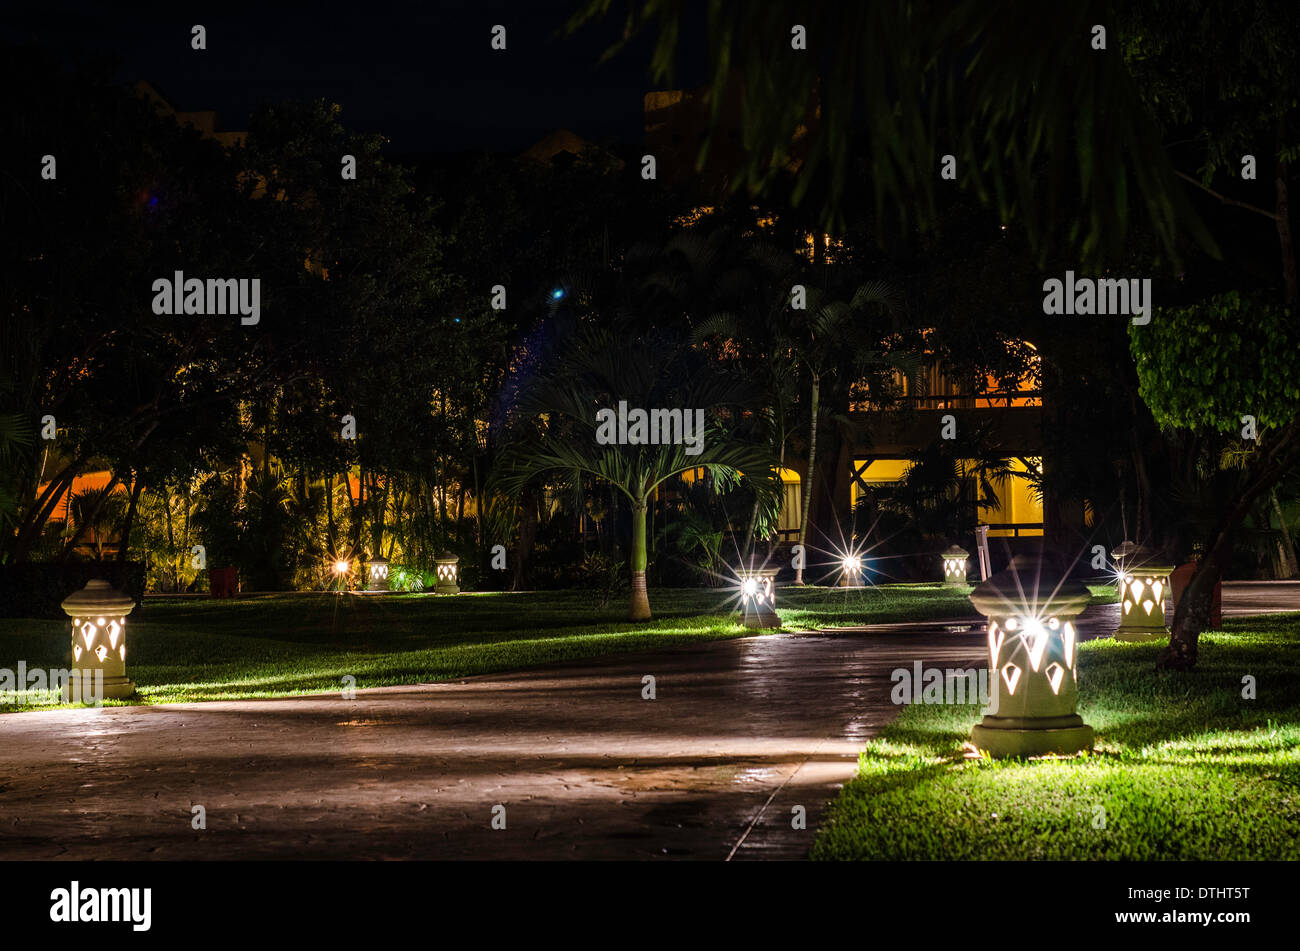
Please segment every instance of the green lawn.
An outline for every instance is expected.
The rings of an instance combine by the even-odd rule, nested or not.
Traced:
[[[1225,631],[1202,635],[1198,667],[1190,673],[1155,675],[1153,665],[1160,646],[1094,640],[1079,646],[1080,714],[1098,731],[1095,755],[1064,760],[996,761],[963,758],[962,747],[978,717],[977,706],[918,705],[902,707],[900,717],[869,744],[860,759],[859,776],[835,799],[817,835],[814,859],[1159,859],[1200,860],[1295,859],[1300,845],[1300,614],[1228,620]],[[1243,676],[1255,677],[1256,699],[1243,699]]]
[[[148,599],[128,618],[128,672],[139,688],[138,703],[264,697],[336,690],[345,674],[355,677],[357,687],[420,683],[614,653],[639,651],[757,633],[736,623],[734,593],[723,589],[653,590],[654,622],[634,624],[625,620],[626,602],[615,599],[602,608],[589,592],[482,593],[443,597],[424,595],[352,596],[286,596],[227,601]],[[971,615],[967,589],[946,589],[936,585],[901,585],[856,589],[810,587],[778,590],[778,608],[788,629]],[[21,658],[29,669],[67,667],[69,640],[66,624],[54,620],[0,620],[0,667],[14,669]],[[48,703],[0,704],[0,712],[49,707]]]

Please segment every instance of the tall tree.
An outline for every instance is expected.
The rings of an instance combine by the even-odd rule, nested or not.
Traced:
[[[1123,249],[1135,208],[1168,258],[1177,258],[1179,229],[1208,249],[1215,246],[1193,211],[1115,47],[1113,10],[1105,0],[1049,5],[1035,0],[961,4],[908,0],[846,4],[833,0],[779,0],[758,5],[709,0],[702,11],[711,52],[708,97],[716,127],[731,90],[738,89],[744,160],[733,180],[735,190],[766,190],[788,167],[797,166],[794,202],[814,193],[822,196],[817,216],[833,231],[848,218],[845,194],[864,163],[881,228],[891,219],[928,228],[934,221],[940,162],[945,154],[955,158],[957,174],[1006,221],[1020,224],[1041,262],[1055,246],[1069,247],[1085,266],[1100,266]],[[656,30],[650,65],[654,81],[672,83],[681,34],[694,24],[695,11],[673,0],[628,0],[623,39],[606,53],[613,56],[646,30]],[[570,30],[609,14],[611,0],[587,0],[570,21]],[[1103,49],[1093,27],[1112,24]],[[712,136],[700,147],[700,165],[708,159]],[[813,186],[824,175],[825,190]]]
[[[772,455],[762,440],[747,437],[740,425],[746,408],[753,405],[753,388],[723,372],[703,354],[663,337],[621,335],[617,329],[589,328],[567,337],[552,353],[536,354],[526,386],[520,391],[513,410],[513,432],[494,470],[493,487],[517,496],[531,483],[544,476],[574,484],[586,475],[613,487],[631,507],[632,529],[629,557],[632,587],[628,618],[643,621],[652,617],[646,583],[647,555],[647,512],[654,492],[680,474],[702,468],[724,483],[745,479],[756,492],[776,495],[779,484]],[[705,428],[695,448],[684,443],[650,445],[598,440],[600,411],[617,411],[621,403],[629,410],[680,410],[683,415],[704,411]]]
[[[1214,587],[1231,557],[1234,535],[1256,502],[1273,488],[1300,459],[1300,382],[1293,370],[1300,339],[1292,312],[1266,300],[1231,292],[1198,304],[1164,310],[1148,326],[1130,328],[1143,398],[1162,425],[1182,429],[1206,429],[1247,437],[1253,430],[1259,437],[1245,464],[1237,495],[1224,500],[1221,514],[1204,546],[1206,551],[1175,609],[1169,645],[1160,657],[1160,666],[1183,670],[1196,664],[1199,634],[1207,624]]]

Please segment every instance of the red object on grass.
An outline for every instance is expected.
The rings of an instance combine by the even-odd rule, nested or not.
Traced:
[[[1187,563],[1175,569],[1170,576],[1171,596],[1175,613],[1180,598],[1187,586],[1197,566],[1196,563]],[[1219,630],[1222,626],[1222,586],[1221,581],[1216,583],[1212,598],[1210,618],[1210,628]]]
[[[238,587],[238,570],[235,566],[225,568],[209,568],[210,594],[211,598],[223,598],[236,596]]]

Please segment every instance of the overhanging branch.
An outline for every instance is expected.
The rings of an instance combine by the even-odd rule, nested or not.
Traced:
[[[1229,198],[1210,188],[1194,177],[1181,171],[1175,171],[1178,176],[1200,188],[1223,203],[1245,209],[1254,212],[1277,222],[1279,216],[1275,213],[1254,205]]]

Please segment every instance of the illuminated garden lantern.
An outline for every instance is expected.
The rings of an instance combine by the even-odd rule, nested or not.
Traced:
[[[944,577],[944,585],[950,587],[965,586],[967,583],[966,579],[968,552],[958,546],[953,545],[942,553]]]
[[[862,587],[864,566],[861,557],[856,554],[847,554],[841,560],[841,587]]]
[[[460,592],[458,584],[458,556],[448,552],[444,553],[436,559],[436,575],[435,594],[456,594]]]
[[[969,599],[988,620],[987,635],[992,709],[972,731],[971,744],[994,757],[1025,757],[1052,754],[1070,754],[1093,747],[1094,732],[1077,714],[1077,640],[1072,620],[1081,613],[1091,597],[1084,586],[1056,574],[1037,556],[1017,555],[1008,568],[976,586]]]
[[[1165,595],[1170,586],[1170,578],[1175,566],[1166,563],[1155,553],[1143,548],[1135,548],[1126,557],[1120,580],[1120,622],[1113,636],[1120,641],[1150,641],[1168,636],[1164,607]]]
[[[381,556],[379,556],[369,561],[368,574],[368,591],[388,591],[390,587],[389,574],[389,561]]]
[[[774,581],[778,572],[777,568],[742,568],[737,573],[740,584],[741,603],[740,608],[745,626],[761,628],[780,627],[782,622],[775,609],[775,594]]]
[[[135,606],[135,599],[113,588],[105,579],[91,579],[82,590],[73,593],[61,603],[61,607],[72,620],[72,676],[78,682],[65,685],[63,689],[64,702],[95,696],[106,699],[123,699],[135,693],[135,686],[125,673],[126,644],[125,619]],[[96,683],[97,675],[102,675],[102,684]]]

